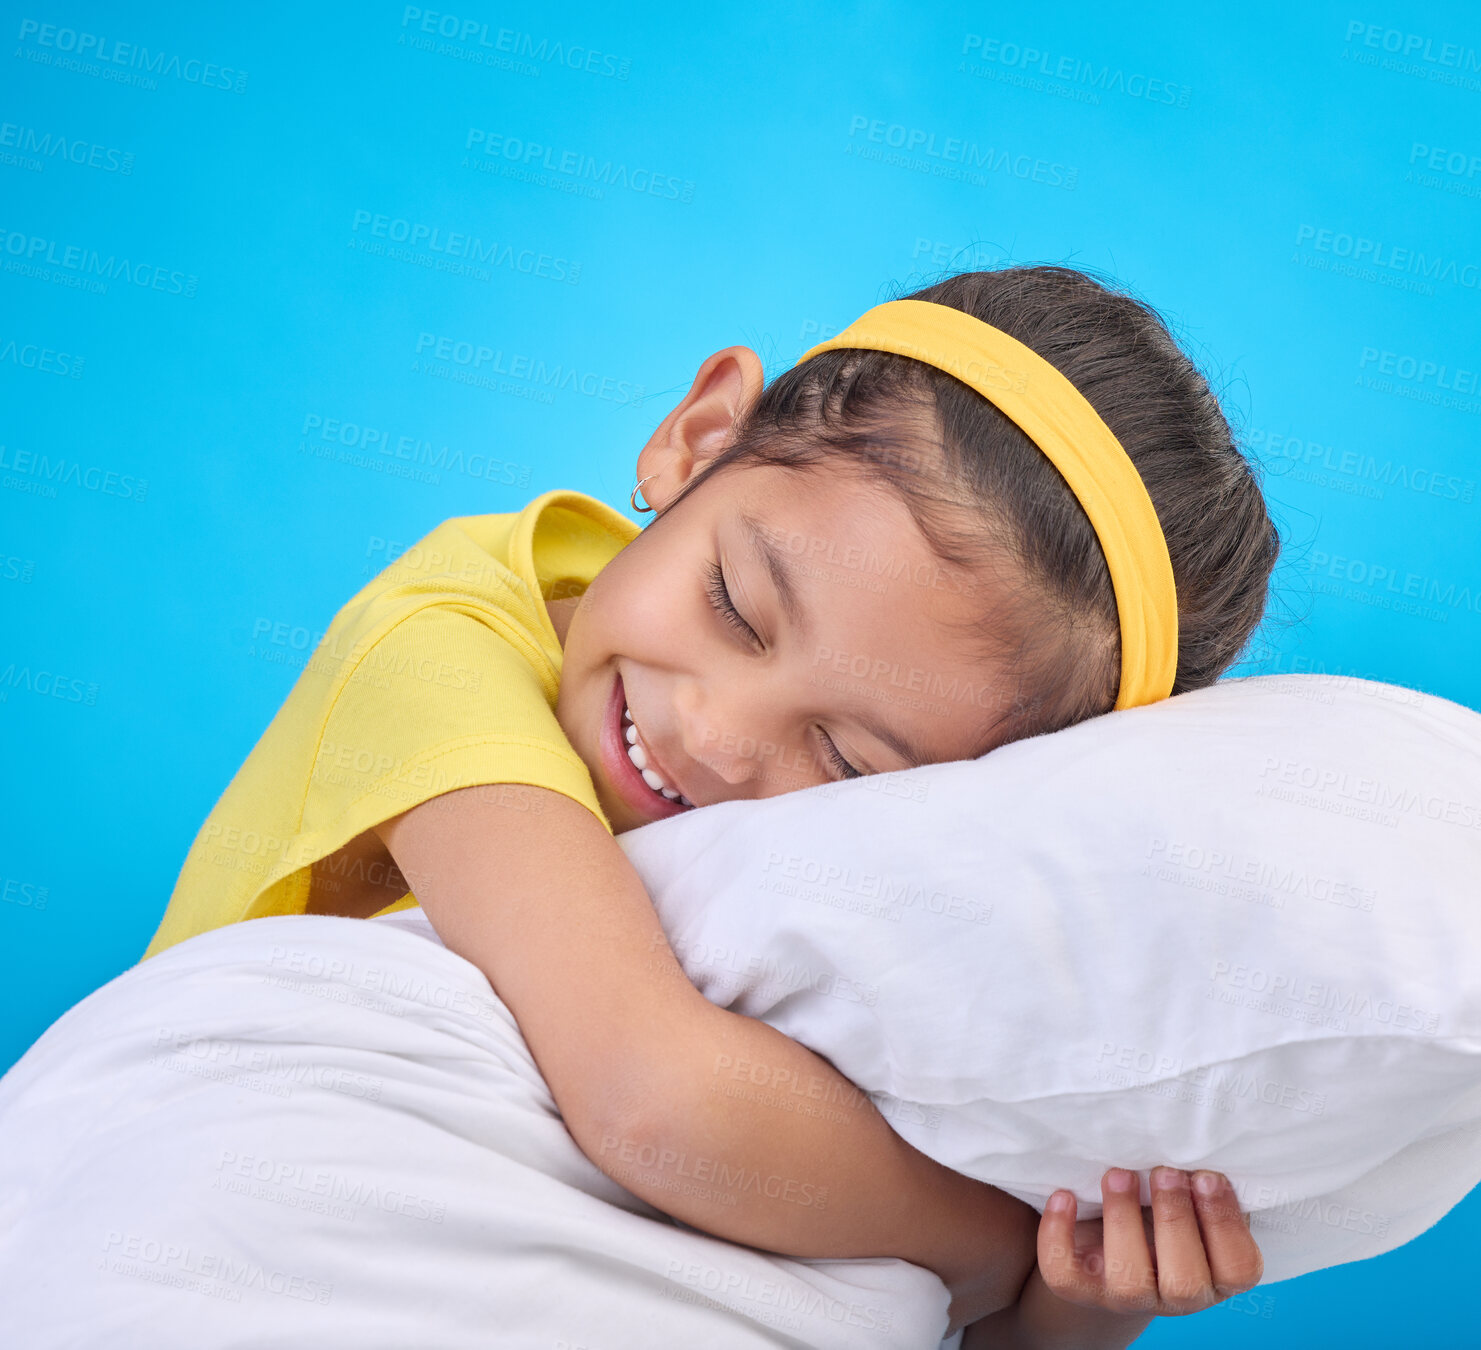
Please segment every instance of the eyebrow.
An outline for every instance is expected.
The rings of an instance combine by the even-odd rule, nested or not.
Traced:
[[[743,510],[738,514],[748,533],[750,544],[761,556],[789,620],[806,637],[810,629],[809,619],[800,601],[793,577],[790,561],[776,549],[767,537],[765,523]],[[894,729],[866,715],[859,715],[858,720],[868,732],[906,761],[906,768],[917,768],[931,762],[931,757]]]

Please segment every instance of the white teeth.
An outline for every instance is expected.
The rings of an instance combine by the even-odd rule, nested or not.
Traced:
[[[643,774],[643,782],[670,801],[676,801],[684,807],[692,807],[693,803],[689,798],[669,787],[647,764],[647,752],[638,738],[638,729],[632,722],[632,713],[625,705],[622,711],[622,721],[627,722],[621,733],[628,744],[628,757],[639,773]]]
[[[623,728],[629,757],[649,787],[669,800],[676,800],[685,806],[692,807],[693,803],[673,789],[669,788],[660,775],[648,766],[647,754],[638,739],[638,735],[629,710],[624,706],[623,720],[627,725]]]

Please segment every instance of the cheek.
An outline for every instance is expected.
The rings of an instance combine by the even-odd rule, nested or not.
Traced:
[[[705,566],[714,556],[714,520],[702,512],[691,519],[672,517],[652,523],[601,570],[590,587],[589,633],[601,646],[590,649],[598,661],[606,654],[674,668],[689,664],[703,647],[711,651],[719,623],[705,591]]]
[[[669,661],[675,652],[697,637],[691,608],[676,605],[671,588],[663,585],[651,585],[640,589],[626,590],[602,610],[602,633],[612,650],[638,660]]]
[[[660,572],[643,564],[643,560],[618,555],[594,580],[584,596],[579,618],[581,647],[599,661],[609,655],[636,656],[653,638],[668,609],[666,601],[670,590]],[[572,636],[577,634],[573,623]]]

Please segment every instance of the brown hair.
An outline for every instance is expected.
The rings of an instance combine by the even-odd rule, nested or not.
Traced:
[[[1005,663],[1016,687],[993,732],[993,745],[1055,730],[1113,709],[1120,673],[1119,619],[1109,571],[1087,515],[1056,469],[1019,428],[980,394],[934,366],[889,353],[846,348],[825,352],[775,377],[738,422],[725,449],[685,486],[675,501],[729,465],[764,464],[800,470],[853,471],[890,484],[902,495],[929,546],[946,563],[996,574],[1005,601],[977,618],[971,633],[984,657]],[[1260,622],[1280,544],[1251,461],[1242,453],[1208,383],[1149,305],[1080,271],[1058,266],[1028,266],[958,274],[907,296],[955,307],[1008,333],[1052,363],[1083,393],[1125,448],[1146,486],[1167,541],[1178,598],[1179,643],[1173,695],[1212,684],[1238,658]]]

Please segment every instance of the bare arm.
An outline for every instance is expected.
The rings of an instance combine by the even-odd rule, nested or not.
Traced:
[[[952,1328],[1012,1304],[1034,1266],[1037,1214],[1018,1200],[939,1165],[898,1138],[869,1100],[827,1062],[762,1022],[715,1007],[696,990],[675,958],[640,879],[615,840],[585,808],[560,792],[528,786],[516,798],[539,808],[518,810],[508,793],[466,788],[421,804],[376,830],[403,874],[415,878],[417,897],[446,946],[480,968],[514,1015],[574,1140],[597,1166],[654,1207],[725,1239],[799,1257],[898,1257],[934,1271],[952,1293]],[[827,1102],[827,1112],[782,1108],[777,1103]]]

